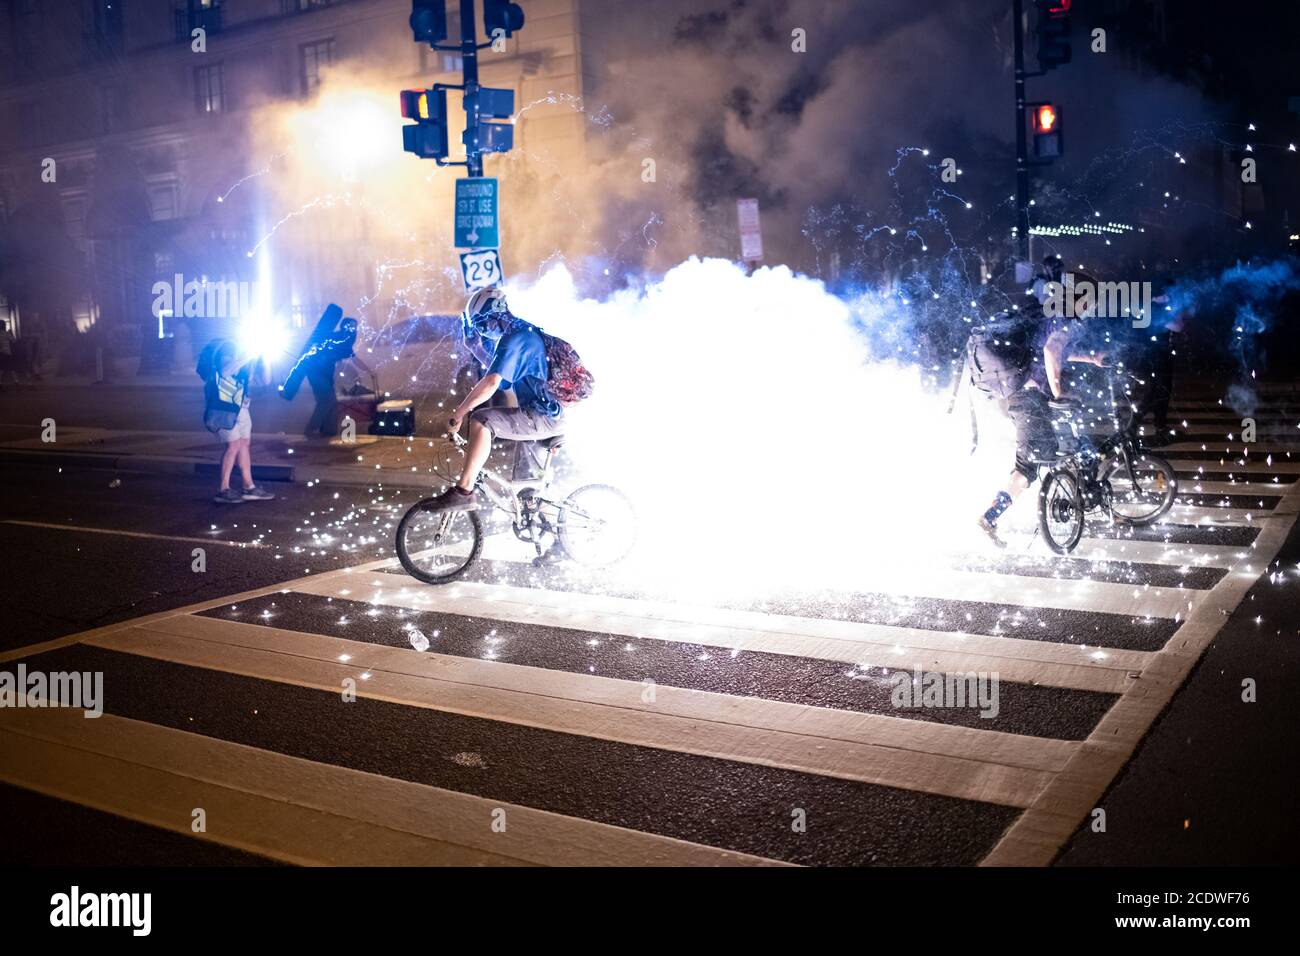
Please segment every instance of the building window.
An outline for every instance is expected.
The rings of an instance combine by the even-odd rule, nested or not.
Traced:
[[[201,113],[220,113],[226,110],[226,101],[224,87],[223,65],[219,63],[195,68],[196,98],[197,109]]]
[[[301,50],[301,76],[303,93],[308,96],[320,86],[322,71],[333,63],[334,51],[334,38],[302,45]]]
[[[206,33],[220,32],[223,26],[223,13],[221,0],[186,0],[186,5],[174,9],[175,27],[177,39],[188,42],[192,40],[194,30],[202,28]]]
[[[152,183],[148,188],[148,194],[151,210],[151,217],[153,221],[161,221],[174,219],[178,217],[177,201],[177,187],[175,182]]]

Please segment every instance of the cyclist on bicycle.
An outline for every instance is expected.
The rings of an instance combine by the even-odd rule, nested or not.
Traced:
[[[476,336],[493,352],[487,372],[453,411],[448,423],[451,432],[457,432],[468,417],[469,425],[463,470],[457,484],[431,500],[428,511],[476,511],[478,504],[474,489],[478,475],[490,456],[494,440],[534,441],[559,436],[564,432],[563,407],[547,388],[549,372],[546,344],[538,329],[511,314],[505,294],[495,287],[478,290],[470,296],[461,318],[466,339]],[[500,390],[512,390],[518,407],[482,407]]]
[[[1005,400],[1005,412],[1016,427],[1015,465],[1006,485],[996,493],[994,500],[978,519],[978,528],[999,547],[1007,547],[997,531],[997,520],[1038,477],[1038,462],[1055,457],[1059,448],[1048,398],[1060,399],[1062,395],[1062,373],[1065,361],[1102,365],[1105,355],[1073,353],[1068,350],[1080,325],[1080,320],[1063,316],[1049,317],[1041,309],[1049,290],[1045,283],[1036,283],[1035,291],[1038,301],[1023,317],[1027,346],[1018,360],[1004,353],[1002,357],[1012,365],[994,372],[1012,385],[1011,392]],[[1059,283],[1060,274],[1048,265],[1046,280]]]

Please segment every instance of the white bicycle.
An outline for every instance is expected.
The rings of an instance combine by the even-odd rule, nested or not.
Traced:
[[[539,475],[507,479],[484,467],[474,487],[480,499],[509,516],[514,534],[520,540],[533,545],[539,560],[557,546],[563,555],[588,568],[608,567],[627,557],[637,540],[636,510],[622,491],[608,484],[585,484],[558,502],[547,496],[552,482],[553,463],[565,440],[562,435],[534,443],[543,454]],[[425,498],[413,505],[402,518],[397,529],[396,548],[400,562],[407,572],[422,582],[433,584],[447,583],[463,576],[481,555],[485,536],[481,505],[479,511],[428,511],[432,498]],[[459,450],[467,443],[459,434],[450,436]],[[517,448],[517,462],[525,449]]]

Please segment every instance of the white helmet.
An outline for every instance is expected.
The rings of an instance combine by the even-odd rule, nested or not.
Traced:
[[[461,317],[467,326],[478,329],[489,319],[501,317],[509,313],[505,293],[497,287],[489,287],[476,290],[471,294]]]

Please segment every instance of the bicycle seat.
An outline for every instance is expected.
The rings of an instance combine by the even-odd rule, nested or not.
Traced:
[[[549,451],[562,447],[565,441],[565,435],[559,435],[540,440],[536,443],[542,448]]]

